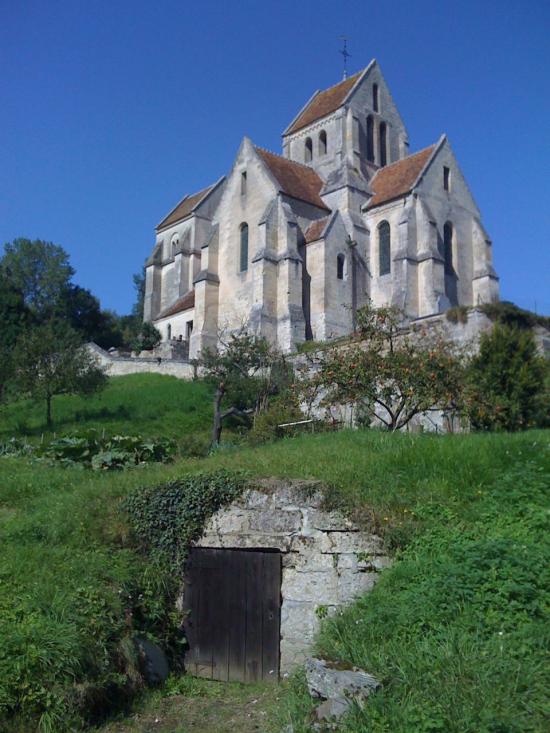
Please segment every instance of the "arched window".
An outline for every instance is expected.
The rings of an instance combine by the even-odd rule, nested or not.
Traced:
[[[344,280],[345,276],[345,255],[341,254],[338,254],[337,259],[337,279]]]
[[[304,156],[305,162],[309,162],[312,160],[313,154],[313,146],[312,139],[308,137],[305,141],[305,147]]]
[[[443,251],[445,275],[454,274],[453,259],[453,226],[451,222],[446,222],[444,226],[443,237]]]
[[[367,148],[366,153],[368,161],[374,162],[374,122],[373,117],[369,115],[366,121],[366,146]]]
[[[171,241],[172,251],[172,255],[174,255],[175,254],[179,244],[179,234],[174,234]]]
[[[326,155],[327,151],[327,136],[326,131],[322,130],[319,134],[319,142],[318,147],[320,156]]]
[[[380,223],[378,230],[379,254],[379,275],[385,275],[391,273],[391,240],[390,225],[386,220]]]
[[[377,112],[379,111],[378,84],[373,84],[372,91],[372,106],[374,111]]]
[[[248,270],[248,227],[247,223],[242,223],[240,227],[240,272],[244,272]]]
[[[380,156],[379,154],[381,168],[387,164],[387,127],[385,122],[381,122],[379,130],[379,134]]]
[[[171,324],[168,324],[167,327],[167,340],[171,340],[172,336],[172,328]]]

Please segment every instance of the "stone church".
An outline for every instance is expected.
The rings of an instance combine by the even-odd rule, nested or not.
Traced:
[[[235,330],[244,325],[289,352],[306,339],[325,340],[347,334],[353,329],[356,309],[369,300],[376,306],[396,304],[413,320],[438,314],[455,305],[469,306],[498,300],[498,279],[492,265],[492,247],[479,211],[445,135],[428,147],[410,155],[407,130],[375,59],[363,70],[324,91],[316,91],[283,132],[282,156],[257,146],[247,137],[243,139],[230,172],[202,190],[184,197],[157,226],[155,247],[146,264],[145,321],[152,321],[166,341],[181,340],[188,343],[191,358],[197,356],[203,347],[216,344],[219,333]]]

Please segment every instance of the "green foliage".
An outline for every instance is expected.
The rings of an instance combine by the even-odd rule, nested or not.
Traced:
[[[81,345],[81,341],[77,333],[66,326],[63,322],[53,320],[35,327],[19,337],[14,353],[14,383],[23,395],[30,395],[33,399],[46,402],[46,424],[51,425],[51,401],[54,396],[64,394],[91,394],[103,388],[107,382],[107,378],[103,371],[99,368],[91,354]]]
[[[548,366],[544,359],[538,356],[533,336],[530,331],[497,323],[489,334],[482,334],[479,352],[473,359],[469,368],[468,411],[474,429],[483,430],[517,430],[532,427],[541,416],[542,404],[549,405],[545,382]]]
[[[255,417],[253,426],[247,436],[248,441],[253,445],[257,445],[274,440],[283,435],[291,435],[287,432],[282,433],[278,426],[285,423],[300,421],[305,418],[298,404],[287,395],[283,396],[272,401],[267,409]]]
[[[256,414],[266,409],[270,396],[278,391],[289,375],[281,356],[277,353],[266,339],[249,333],[245,327],[225,338],[220,338],[220,348],[207,348],[202,352],[199,363],[207,379],[215,388],[212,435],[211,445],[216,448],[220,443],[223,419],[236,413],[248,420],[247,411]],[[229,405],[228,409],[222,412],[222,404]]]
[[[404,314],[392,307],[375,309],[366,305],[357,312],[358,329],[364,341],[342,348],[334,347],[319,357],[319,370],[312,380],[329,389],[323,399],[324,404],[359,404],[372,420],[377,419],[389,430],[394,431],[405,427],[416,414],[435,409],[453,410],[461,396],[463,371],[460,359],[452,345],[444,340],[431,338],[426,334],[405,335],[400,327]]]
[[[479,306],[480,310],[492,320],[498,323],[511,327],[515,327],[523,330],[530,329],[538,325],[546,328],[550,328],[550,317],[537,314],[519,307],[513,303],[506,301],[501,301],[494,303],[489,303]]]
[[[123,341],[123,336],[118,318],[115,314],[101,309],[99,300],[88,290],[76,285],[71,284],[64,289],[59,296],[55,309],[57,318],[65,322],[80,335],[82,340],[87,342],[91,341],[106,349],[121,345]]]
[[[242,474],[223,470],[215,472],[203,472],[154,487],[146,487],[132,493],[126,500],[124,505],[133,531],[134,540],[139,548],[150,555],[160,566],[168,568],[172,572],[182,567],[190,543],[199,538],[209,517],[221,507],[231,502],[239,496],[245,487],[245,480]]]
[[[445,311],[445,315],[448,321],[455,324],[459,322],[463,324],[467,323],[469,314],[470,308],[466,306],[453,306]]]
[[[155,462],[167,462],[173,459],[175,452],[175,442],[165,438],[145,439],[140,436],[129,436],[117,435],[110,437],[101,436],[96,430],[90,430],[84,433],[57,438],[48,443],[43,443],[34,447],[33,454],[38,457],[51,460],[66,466],[79,465],[97,470],[115,470]],[[0,445],[0,456],[3,449]]]
[[[0,404],[8,397],[9,383],[13,376],[13,349],[19,336],[29,325],[32,321],[32,316],[24,301],[23,295],[15,286],[6,270],[0,264],[0,322],[2,326],[0,330]]]
[[[142,322],[137,332],[130,343],[130,347],[135,351],[150,350],[156,347],[161,342],[161,335],[157,328],[150,322]]]
[[[51,317],[60,294],[68,288],[74,271],[69,262],[69,257],[66,251],[58,245],[40,240],[31,240],[20,238],[4,245],[4,255],[0,261],[0,269],[8,274],[13,284],[22,294],[26,305],[36,314],[42,317]]]

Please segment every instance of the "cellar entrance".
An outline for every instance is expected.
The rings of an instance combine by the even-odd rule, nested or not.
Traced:
[[[185,573],[184,608],[186,612],[184,627],[189,647],[185,656],[185,667],[189,673],[214,680],[252,682],[263,680],[277,681],[279,676],[281,574],[281,555],[278,551],[205,548],[195,547],[190,550]]]

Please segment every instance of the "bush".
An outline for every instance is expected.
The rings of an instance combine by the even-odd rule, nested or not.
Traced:
[[[524,330],[531,329],[536,326],[542,326],[546,328],[550,328],[550,317],[540,315],[521,308],[509,301],[501,301],[494,303],[488,303],[480,306],[480,310],[489,318],[493,321],[507,326],[514,327]]]
[[[448,321],[455,324],[459,322],[465,325],[468,321],[469,307],[465,306],[455,306],[448,309],[445,313],[445,315]]]
[[[533,427],[541,417],[541,407],[545,400],[545,377],[549,367],[544,359],[537,354],[532,332],[497,323],[489,334],[482,334],[479,352],[473,359],[469,368],[467,394],[467,411],[473,428],[477,430],[506,430],[511,431]]]
[[[110,470],[156,462],[166,463],[173,458],[176,448],[174,441],[164,438],[151,438],[145,439],[140,436],[131,436],[117,435],[110,437],[100,436],[96,430],[90,430],[83,433],[54,439],[49,442],[36,445],[14,438],[0,445],[0,456],[17,455],[28,455],[58,463],[64,466],[81,466],[98,470]]]
[[[258,445],[273,440],[282,435],[281,430],[277,427],[281,424],[303,420],[304,416],[299,407],[292,399],[278,399],[272,401],[268,409],[255,417],[254,424],[248,435],[248,441],[253,445]]]

